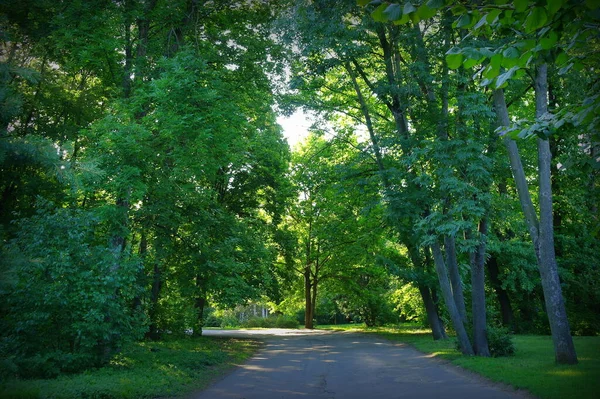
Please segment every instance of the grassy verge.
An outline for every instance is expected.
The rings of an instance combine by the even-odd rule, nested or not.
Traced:
[[[191,338],[186,337],[178,339],[169,339],[159,342],[143,342],[133,344],[114,358],[108,366],[79,374],[59,377],[55,379],[17,380],[0,382],[0,398],[101,398],[105,399],[116,398],[163,398],[181,396],[204,388],[235,365],[244,361],[257,350],[260,345],[257,341],[208,337]]]
[[[345,326],[324,326],[318,328],[345,330],[353,330],[378,334],[388,339],[407,343],[421,351],[449,361],[454,364],[482,375],[492,380],[523,389],[542,399],[597,398],[600,391],[600,337],[574,337],[579,364],[572,366],[555,366],[552,342],[550,336],[524,336],[518,335],[513,337],[516,354],[510,357],[494,358],[464,357],[455,348],[454,339],[433,342],[430,331],[410,324],[405,324],[396,327],[376,328],[368,329],[361,325]]]

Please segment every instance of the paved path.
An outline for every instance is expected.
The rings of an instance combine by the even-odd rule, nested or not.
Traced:
[[[481,378],[474,377],[460,369],[431,358],[403,344],[395,343],[370,335],[338,332],[291,330],[257,330],[235,331],[207,330],[204,335],[237,336],[247,336],[263,339],[266,345],[252,359],[232,373],[206,390],[193,396],[194,399],[226,399],[325,398],[345,399],[350,398],[365,398],[369,399],[384,398],[452,398],[469,399],[473,398],[507,399],[526,398],[526,394],[499,388]]]

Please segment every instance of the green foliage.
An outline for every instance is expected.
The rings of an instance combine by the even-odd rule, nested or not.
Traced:
[[[90,212],[55,208],[41,201],[37,205],[37,215],[19,221],[19,234],[2,249],[2,271],[8,278],[2,285],[2,336],[1,347],[2,356],[10,366],[10,372],[23,377],[42,376],[54,376],[61,372],[71,372],[104,364],[112,352],[131,340],[139,338],[144,329],[143,320],[132,308],[131,303],[141,290],[134,280],[141,265],[136,258],[117,258],[103,237],[96,235],[105,221]]]
[[[104,367],[54,379],[35,379],[23,380],[11,379],[0,381],[0,397],[17,399],[47,397],[66,399],[77,398],[107,398],[107,399],[172,397],[191,394],[196,391],[207,388],[211,383],[220,378],[233,367],[249,358],[259,347],[259,343],[251,340],[221,339],[203,337],[193,338],[188,337],[177,339],[167,339],[161,342],[140,342],[126,345],[120,354],[113,356],[109,363]]]
[[[416,288],[411,284],[406,284],[394,290],[391,294],[391,301],[395,306],[394,311],[398,313],[401,321],[406,322],[416,322],[422,325],[427,325],[427,316],[422,299],[417,288]]]
[[[515,349],[513,341],[512,336],[507,328],[494,326],[488,326],[487,331],[487,337],[491,356],[495,357],[510,356],[515,355]]]

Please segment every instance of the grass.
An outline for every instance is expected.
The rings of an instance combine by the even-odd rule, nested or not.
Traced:
[[[142,342],[133,344],[114,358],[108,366],[74,375],[64,375],[54,379],[16,380],[0,382],[0,397],[20,399],[31,398],[99,398],[105,399],[120,398],[162,398],[182,396],[204,388],[235,365],[243,362],[253,354],[260,345],[258,341],[227,338],[201,337],[197,338],[185,337],[177,339],[172,338],[159,342]]]
[[[390,340],[404,342],[423,352],[432,354],[439,358],[447,360],[454,364],[482,375],[494,381],[510,385],[516,388],[523,389],[542,399],[597,398],[600,391],[600,337],[573,337],[580,364],[572,366],[559,366],[554,363],[553,345],[550,336],[529,335],[519,335],[513,336],[516,352],[514,356],[498,358],[464,357],[455,348],[455,340],[437,341],[432,340],[430,331],[411,324],[404,324],[396,327],[367,328],[362,325],[336,326],[319,326],[319,328],[339,330],[351,330],[378,334]]]

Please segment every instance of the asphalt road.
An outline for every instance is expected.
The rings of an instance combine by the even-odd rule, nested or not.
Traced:
[[[265,347],[245,364],[206,390],[195,395],[192,399],[264,399],[287,398],[365,398],[369,399],[384,398],[458,398],[463,399],[478,398],[505,399],[528,398],[527,394],[498,386],[455,367],[423,354],[403,344],[395,343],[370,335],[340,332],[289,330],[260,330],[234,331],[207,330],[204,335],[234,336],[259,338],[265,341]]]

